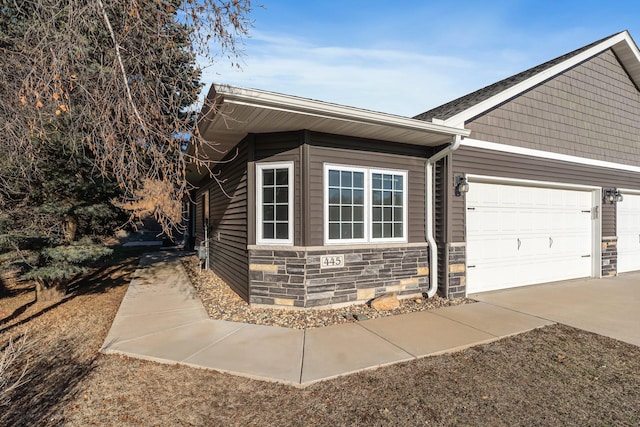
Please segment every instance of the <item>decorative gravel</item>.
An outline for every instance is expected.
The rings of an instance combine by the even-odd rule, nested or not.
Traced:
[[[334,309],[301,309],[279,308],[258,308],[252,307],[238,296],[221,278],[211,271],[206,270],[198,271],[198,261],[197,256],[183,257],[183,263],[190,279],[203,303],[209,317],[213,319],[300,329],[321,327],[363,320],[383,317],[475,302],[467,298],[447,299],[441,297],[406,299],[400,301],[400,306],[394,310],[384,311],[376,311],[367,304],[362,304]]]

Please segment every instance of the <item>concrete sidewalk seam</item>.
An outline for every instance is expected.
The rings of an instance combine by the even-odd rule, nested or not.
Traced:
[[[484,301],[475,300],[477,304],[478,303],[486,304],[490,306],[512,311],[512,312],[527,316],[542,320],[553,324],[559,323],[551,319],[517,310],[514,310],[513,308],[502,306],[497,304]]]
[[[492,337],[499,338],[501,337],[501,335],[497,335],[488,331],[481,329],[477,327],[449,317],[442,315],[438,313],[434,310],[430,313],[445,319],[454,322],[463,326],[468,327],[475,330],[492,336]],[[481,302],[477,302],[473,304],[481,304]]]
[[[241,325],[236,329],[231,332],[208,344],[203,347],[199,350],[192,354],[187,357],[183,358],[179,363],[189,363],[185,361],[196,356],[206,350],[220,343],[231,336],[237,333],[241,330],[250,325],[248,324],[242,324],[238,322],[232,322],[222,321],[228,323],[235,323]],[[208,319],[207,322],[214,322],[214,320]]]
[[[184,312],[191,311],[200,311],[204,309],[199,307],[194,307],[190,308],[186,308],[169,310],[155,311],[149,313],[129,314],[118,314],[118,318],[126,318],[142,316],[146,316],[154,314],[168,314]],[[200,320],[205,320],[209,319],[209,316],[205,316]]]
[[[409,355],[414,359],[418,359],[418,356],[403,348],[397,344],[382,336],[368,328],[363,324],[360,324],[360,322],[356,322],[355,324],[366,330],[368,332],[386,342],[396,348]]]
[[[298,384],[303,384],[302,380],[303,376],[304,368],[304,360],[305,350],[306,340],[307,330],[306,327],[303,331],[302,340],[302,345],[300,363],[300,371]]]
[[[115,341],[111,344],[125,344],[129,342],[156,335],[164,333],[172,330],[177,329],[206,321],[206,319],[202,319],[204,320],[189,321],[185,323],[174,326],[168,327],[158,331],[153,332],[138,336],[134,338],[130,338],[123,340]]]

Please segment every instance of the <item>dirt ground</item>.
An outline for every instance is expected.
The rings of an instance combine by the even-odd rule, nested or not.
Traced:
[[[640,348],[573,328],[556,325],[452,354],[427,358],[318,383],[303,389],[175,365],[166,365],[98,353],[138,260],[124,257],[114,266],[104,266],[76,284],[65,299],[46,307],[33,302],[33,289],[6,279],[0,289],[4,291],[0,302],[0,350],[9,339],[27,333],[32,345],[20,362],[28,362],[27,382],[12,393],[8,402],[0,403],[0,426],[273,426],[325,426],[503,425],[640,426]]]

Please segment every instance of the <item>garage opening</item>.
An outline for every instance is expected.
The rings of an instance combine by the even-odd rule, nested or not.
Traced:
[[[592,191],[571,189],[513,185],[493,183],[473,182],[466,196],[467,284],[467,293],[473,293],[591,276],[594,237],[592,222]]]
[[[616,223],[618,239],[617,248],[618,257],[617,264],[618,273],[634,271],[640,270],[640,195],[629,194],[625,193],[623,201],[616,203],[617,216]]]

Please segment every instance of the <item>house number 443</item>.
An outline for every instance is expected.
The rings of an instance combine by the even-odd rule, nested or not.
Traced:
[[[339,255],[324,255],[320,257],[320,263],[321,269],[340,268],[344,267],[344,255],[343,254]]]

